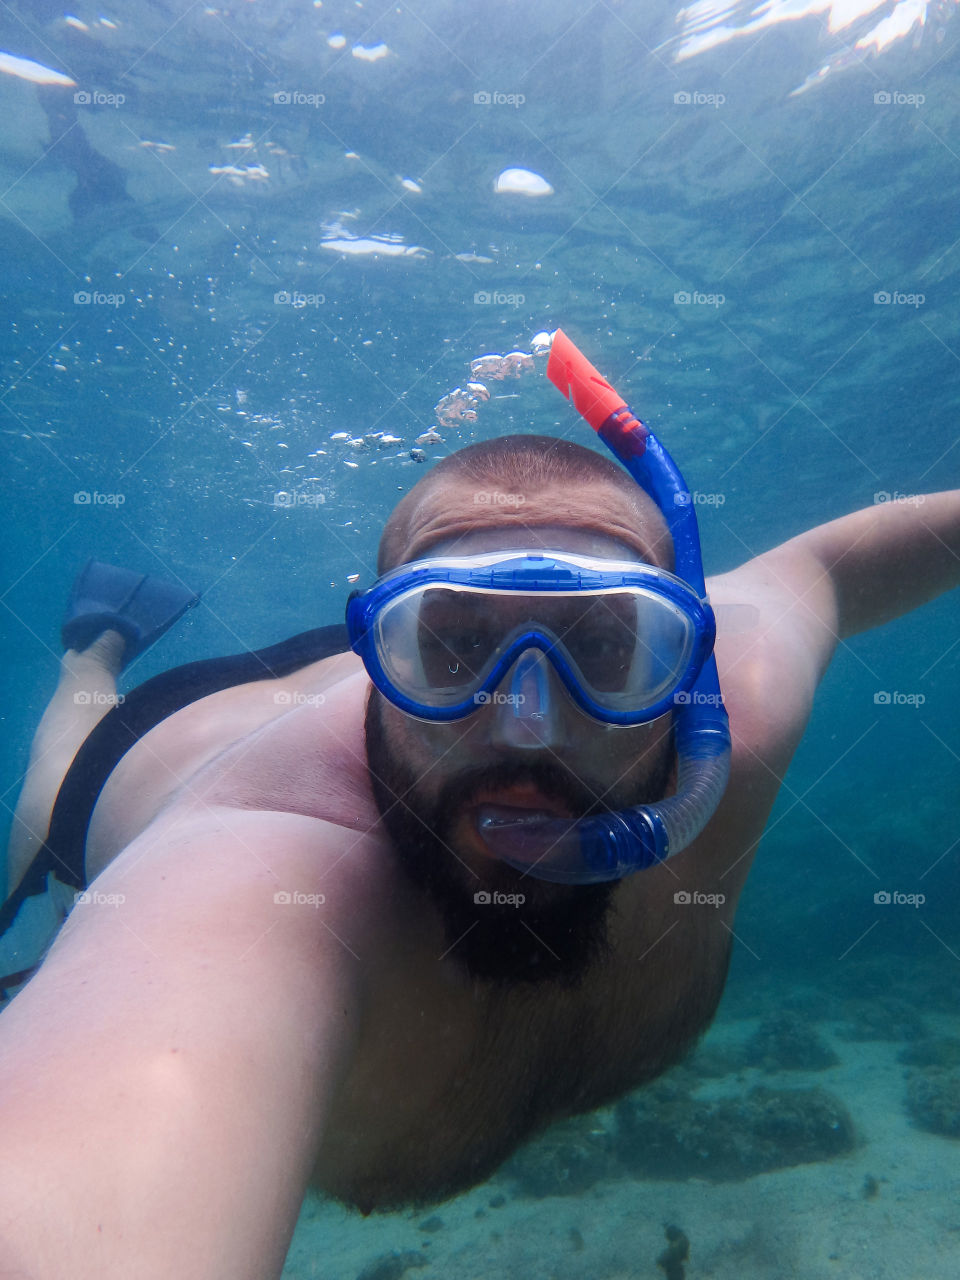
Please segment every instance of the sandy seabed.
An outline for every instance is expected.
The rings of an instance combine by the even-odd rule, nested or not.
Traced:
[[[666,1246],[664,1226],[678,1224],[691,1241],[686,1280],[931,1280],[960,1275],[960,1140],[925,1132],[913,1126],[904,1105],[907,1069],[898,1059],[903,1040],[845,1040],[839,1021],[822,1021],[810,1026],[840,1057],[839,1065],[816,1071],[776,1071],[748,1067],[724,1078],[704,1080],[698,1098],[744,1093],[757,1084],[779,1089],[821,1087],[844,1103],[857,1130],[857,1147],[847,1155],[733,1181],[616,1179],[596,1183],[580,1195],[533,1199],[520,1196],[503,1175],[433,1210],[362,1217],[313,1197],[306,1201],[284,1272],[284,1280],[397,1280],[400,1275],[448,1280],[581,1280],[638,1280],[665,1276],[656,1263]],[[754,1019],[722,1019],[704,1039],[705,1049],[743,1042],[758,1026]],[[930,1036],[957,1036],[960,1023],[942,1016],[925,1019]],[[609,1123],[610,1112],[597,1112],[597,1124]]]

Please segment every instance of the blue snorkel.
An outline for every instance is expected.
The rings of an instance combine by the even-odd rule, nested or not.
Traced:
[[[723,706],[715,658],[711,651],[691,689],[675,697],[674,724],[678,764],[677,793],[663,800],[622,811],[601,813],[573,823],[531,815],[530,819],[481,818],[480,830],[491,850],[510,865],[539,879],[572,884],[613,880],[661,862],[687,846],[700,834],[720,803],[729,775],[731,743],[728,716]],[[703,597],[705,589],[699,534],[693,502],[679,471],[663,446],[560,329],[555,332],[546,374],[597,432],[600,439],[658,506],[667,521],[675,548],[675,573]]]

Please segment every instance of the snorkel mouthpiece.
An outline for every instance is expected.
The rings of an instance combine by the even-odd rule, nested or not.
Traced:
[[[521,872],[543,880],[575,884],[614,880],[662,861],[689,845],[703,830],[722,798],[729,775],[731,739],[712,650],[690,691],[676,696],[673,714],[678,763],[677,793],[663,800],[622,811],[594,815],[573,823],[532,814],[527,818],[508,818],[490,811],[479,813],[479,830],[492,852]],[[665,515],[674,543],[676,575],[706,596],[695,508],[681,475],[664,447],[561,329],[555,332],[546,373]]]
[[[557,883],[582,884],[614,880],[662,861],[666,854],[667,833],[658,815],[651,810],[639,807],[631,810],[604,813],[572,823],[556,819],[544,821],[539,815],[506,820],[491,808],[480,809],[478,830],[486,842],[502,861],[535,878]]]

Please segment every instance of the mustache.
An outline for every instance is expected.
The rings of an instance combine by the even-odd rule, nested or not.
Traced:
[[[437,807],[441,814],[472,806],[482,794],[520,787],[531,787],[541,794],[548,804],[553,803],[563,812],[569,812],[574,820],[604,811],[604,788],[581,777],[553,761],[533,761],[521,758],[498,760],[492,763],[462,770],[442,786]]]

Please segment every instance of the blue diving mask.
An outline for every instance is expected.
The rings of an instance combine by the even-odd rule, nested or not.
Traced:
[[[651,565],[552,551],[520,550],[414,562],[385,575],[373,588],[349,601],[347,621],[351,642],[379,691],[402,711],[425,720],[455,721],[500,698],[509,698],[520,716],[546,701],[544,665],[531,660],[537,650],[545,657],[575,704],[590,717],[614,725],[637,725],[657,718],[675,707],[677,696],[689,692],[714,644],[715,626],[711,606],[677,576]],[[509,693],[500,688],[512,669],[513,677]]]
[[[547,704],[548,665],[577,707],[596,720],[615,726],[635,726],[672,712],[677,759],[677,793],[646,805],[569,820],[542,813],[507,813],[492,806],[479,814],[479,832],[493,854],[525,874],[559,883],[582,884],[614,880],[665,860],[694,841],[717,809],[728,779],[731,741],[714,658],[715,620],[707,601],[695,509],[678,469],[663,446],[560,329],[555,332],[547,374],[665,515],[675,547],[675,574],[644,564],[555,551],[504,550],[459,558],[428,559],[400,567],[349,601],[346,616],[351,642],[379,691],[405,713],[431,721],[457,721],[502,696],[514,698],[519,723]]]

